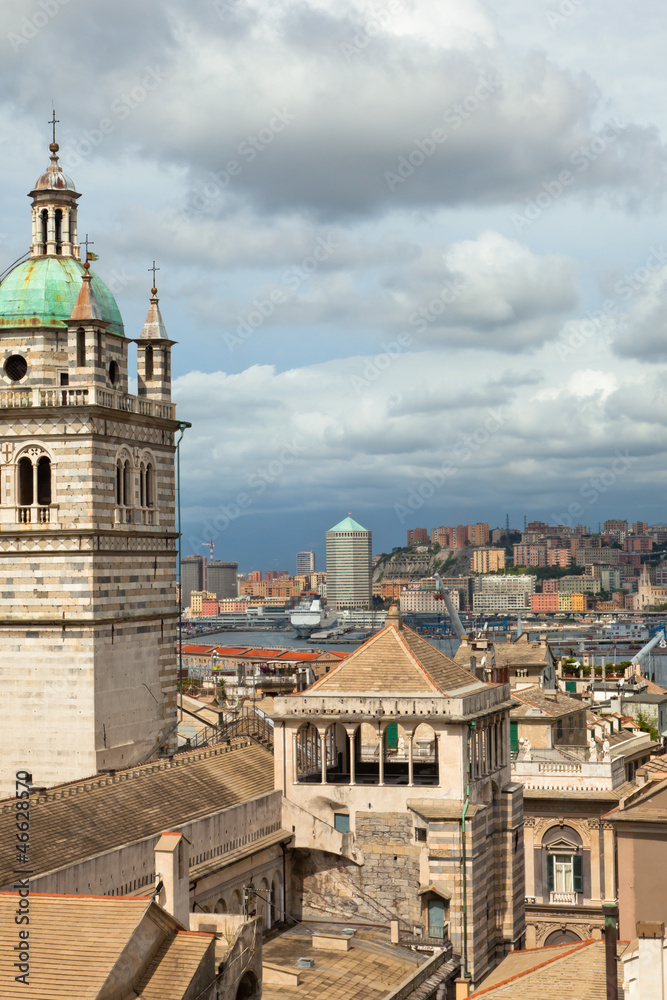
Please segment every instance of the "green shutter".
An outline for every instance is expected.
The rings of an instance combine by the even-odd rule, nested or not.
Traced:
[[[547,854],[547,889],[550,893],[554,891],[554,858],[552,854]]]
[[[394,722],[388,724],[385,731],[386,747],[387,749],[396,750],[398,747],[398,723]]]
[[[576,693],[576,682],[574,681],[566,681],[565,686],[567,692],[571,692]]]
[[[510,740],[511,748],[510,746],[512,752],[518,752],[519,748],[518,727],[518,722],[512,721],[510,723]]]
[[[584,890],[583,885],[583,858],[581,854],[573,855],[573,888],[575,892],[583,893]]]

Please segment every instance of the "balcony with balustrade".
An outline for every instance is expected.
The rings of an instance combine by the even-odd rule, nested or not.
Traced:
[[[175,420],[175,403],[157,401],[121,392],[95,385],[85,386],[78,385],[65,387],[39,387],[9,388],[0,390],[0,410],[63,407],[78,407],[94,405],[123,412],[169,420]]]

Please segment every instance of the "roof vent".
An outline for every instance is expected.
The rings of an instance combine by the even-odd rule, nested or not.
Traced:
[[[306,957],[301,957],[296,961],[296,965],[301,968],[310,968],[314,967],[315,963],[314,959]]]

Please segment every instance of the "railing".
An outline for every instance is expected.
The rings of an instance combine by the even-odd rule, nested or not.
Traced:
[[[57,522],[58,509],[58,505],[31,505],[29,506],[20,506],[16,508],[16,523],[23,524],[44,524]]]
[[[135,508],[116,506],[114,513],[114,520],[116,524],[142,524],[151,526],[155,526],[159,524],[159,516],[158,511],[152,508]]]
[[[573,891],[560,891],[562,892],[550,891],[550,903],[556,904],[577,905],[577,893]]]
[[[568,773],[570,774],[582,772],[582,764],[571,764],[551,762],[539,762],[539,773]]]
[[[453,947],[449,937],[449,922],[445,922],[444,927],[426,927],[422,933],[417,933],[399,930],[399,943],[404,946],[411,947],[440,948],[445,949],[446,955],[450,955],[453,951]]]
[[[143,398],[93,385],[93,386],[70,387],[5,389],[0,392],[0,409],[42,407],[62,407],[96,405],[127,412],[167,419],[175,419],[175,404]]]
[[[184,751],[206,746],[214,745],[237,736],[246,736],[263,745],[272,751],[274,746],[274,736],[273,727],[267,720],[251,709],[246,709],[241,716],[222,726],[206,726],[187,742],[187,744],[179,749]]]

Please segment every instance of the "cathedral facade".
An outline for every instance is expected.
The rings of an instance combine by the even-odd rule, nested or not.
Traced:
[[[138,395],[128,392],[128,339],[114,296],[81,256],[77,232],[78,194],[71,179],[61,170],[54,141],[48,168],[32,189],[32,240],[28,256],[7,272],[0,284],[0,684],[5,714],[0,732],[0,798],[14,793],[15,772],[28,770],[35,785],[47,786],[143,761],[168,740],[176,727],[176,551],[174,454],[179,426],[170,396],[170,342],[160,315],[156,291],[153,287],[146,322],[137,338]]]

